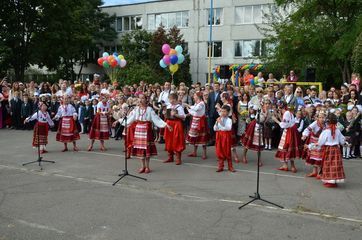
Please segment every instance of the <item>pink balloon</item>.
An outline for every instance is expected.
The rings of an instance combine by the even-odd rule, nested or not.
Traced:
[[[170,51],[171,48],[170,47],[168,44],[163,44],[162,48],[162,52],[166,55],[168,55]]]
[[[170,56],[169,55],[165,55],[163,58],[164,63],[167,65],[169,65],[171,63],[170,58]]]

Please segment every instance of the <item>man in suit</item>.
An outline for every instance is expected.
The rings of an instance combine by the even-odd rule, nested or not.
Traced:
[[[213,129],[213,127],[215,124],[216,120],[219,116],[219,115],[215,107],[218,102],[221,106],[222,104],[220,97],[221,93],[220,89],[220,85],[217,81],[213,86],[213,91],[209,93],[208,100],[207,99],[208,118],[208,122],[209,130],[211,134],[211,141],[209,144],[209,146],[213,146],[215,143],[215,133]]]
[[[14,91],[14,96],[10,101],[11,111],[11,115],[12,129],[21,129],[22,127],[21,114],[21,110],[22,102],[20,98],[20,94],[17,90],[15,93]]]
[[[28,94],[24,94],[23,96],[23,100],[21,108],[21,118],[23,122],[26,118],[31,116],[33,112],[32,105],[32,104],[29,100]],[[28,122],[24,124],[23,129],[24,130],[30,130],[32,126],[30,122],[29,124]]]
[[[92,120],[94,116],[94,112],[91,101],[88,98],[85,102],[84,117],[84,132],[87,133],[89,132],[91,126]]]

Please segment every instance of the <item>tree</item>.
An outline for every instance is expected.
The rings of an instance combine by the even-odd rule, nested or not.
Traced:
[[[87,52],[99,51],[98,46],[105,41],[113,41],[116,37],[116,32],[111,26],[114,21],[114,17],[111,17],[101,11],[99,7],[103,2],[100,0],[58,0],[56,5],[49,2],[44,11],[46,17],[43,23],[45,27],[43,31],[35,35],[38,44],[35,49],[36,57],[37,55],[36,63],[58,71],[62,77],[69,79],[75,79],[75,74],[73,70],[75,63],[80,63],[82,69],[83,65],[89,63],[87,56]],[[41,41],[42,38],[46,41]]]
[[[285,69],[298,69],[301,71],[309,67],[315,67],[317,70],[317,79],[325,82],[342,80],[344,82],[348,82],[351,72],[351,64],[352,50],[355,44],[355,40],[361,31],[361,25],[358,20],[360,18],[362,10],[362,2],[358,0],[351,0],[347,1],[337,0],[275,0],[280,10],[274,9],[269,16],[270,24],[266,27],[259,28],[266,34],[266,43],[272,43],[275,47],[270,56],[266,58],[268,65],[278,66]],[[289,16],[285,17],[282,13],[288,5],[292,5],[294,10]]]
[[[15,79],[23,82],[25,70],[32,58],[32,50],[34,43],[34,34],[38,33],[44,29],[41,23],[44,17],[43,12],[43,6],[46,0],[10,0],[8,1],[2,1],[0,12],[0,24],[1,58],[2,67],[7,67],[11,66],[14,70],[15,74]]]
[[[1,48],[0,60],[3,67],[11,66],[14,70],[16,80],[23,81],[25,69],[32,63],[62,72],[65,77],[74,78],[73,69],[75,62],[86,63],[86,55],[89,49],[94,49],[97,45],[104,41],[110,41],[116,38],[115,30],[110,27],[111,23],[115,19],[100,11],[99,5],[103,4],[101,0],[55,0],[51,1],[47,0],[9,0],[2,3],[0,14],[0,34]]]

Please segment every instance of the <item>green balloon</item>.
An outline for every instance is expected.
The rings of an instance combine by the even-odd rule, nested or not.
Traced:
[[[103,67],[105,68],[109,68],[110,66],[108,62],[106,61],[103,62]]]

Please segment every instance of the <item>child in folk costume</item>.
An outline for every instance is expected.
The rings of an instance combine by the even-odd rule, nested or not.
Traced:
[[[224,105],[221,109],[219,119],[218,117],[214,126],[214,130],[216,133],[216,140],[215,145],[216,153],[218,160],[218,167],[217,172],[223,171],[224,165],[224,161],[227,160],[228,164],[228,170],[231,172],[235,172],[232,163],[232,156],[231,152],[232,144],[232,120],[228,116],[231,110],[230,106]]]
[[[206,152],[206,145],[209,140],[209,134],[207,124],[207,120],[205,114],[205,110],[206,106],[203,100],[202,96],[202,92],[198,92],[193,95],[195,103],[193,106],[187,105],[189,104],[184,104],[188,110],[189,113],[192,117],[191,127],[187,136],[187,140],[190,144],[194,145],[194,151],[187,156],[192,157],[197,157],[197,151],[198,145],[202,145],[203,151],[202,159],[207,159]]]
[[[225,92],[224,91],[221,95],[221,101],[223,106],[227,105],[228,106],[230,107],[229,115],[228,116],[232,119],[233,125],[234,123],[234,118],[235,120],[235,124],[237,120],[236,117],[237,116],[233,114],[232,105],[233,103],[231,98],[230,97],[229,93]],[[237,164],[238,163],[240,162],[236,151],[237,141],[236,132],[233,128],[232,131],[232,152],[234,156],[234,160]],[[216,106],[215,106],[220,116],[222,108],[220,105],[221,104],[216,104]]]
[[[296,174],[297,170],[294,163],[295,158],[301,158],[301,148],[300,139],[298,135],[297,125],[295,123],[295,119],[292,113],[288,110],[286,102],[281,101],[278,106],[278,110],[284,115],[274,116],[272,118],[283,130],[282,136],[275,157],[281,161],[283,165],[277,169],[283,171],[288,171],[288,163],[290,160],[291,166],[291,171]]]
[[[101,151],[105,151],[106,149],[104,145],[104,140],[108,140],[109,138],[109,131],[110,127],[109,124],[109,120],[110,106],[105,95],[101,95],[101,100],[97,105],[97,112],[93,120],[91,128],[89,134],[89,138],[91,142],[88,148],[88,151],[92,151],[95,140],[100,140],[101,147],[100,149]]]
[[[318,177],[319,169],[318,169],[321,165],[323,154],[322,150],[313,146],[318,143],[318,139],[320,135],[325,128],[325,120],[326,114],[320,110],[317,120],[315,121],[311,124],[303,131],[302,136],[302,140],[306,140],[305,144],[309,147],[306,148],[307,154],[305,160],[307,165],[312,165],[313,169],[312,173],[307,174],[307,177]]]
[[[169,130],[173,130],[164,121],[159,118],[152,108],[148,106],[148,102],[146,96],[143,94],[139,94],[139,104],[129,115],[127,119],[127,124],[135,124],[135,128],[133,137],[132,142],[132,155],[141,158],[142,163],[142,167],[139,169],[139,173],[149,173],[151,172],[149,164],[151,155],[157,155],[157,150],[155,145],[153,131],[152,127],[152,123],[156,125],[157,127],[162,128],[168,127]],[[117,122],[125,124],[122,118],[114,123],[115,126]]]
[[[338,128],[336,128],[337,122],[337,117],[333,114],[329,114],[327,118],[327,124],[328,126],[321,134],[318,141],[318,147],[321,147],[323,152],[322,174],[321,178],[323,183],[325,187],[337,187],[337,183],[341,183],[344,182],[345,176],[342,159],[341,155],[340,146],[344,144],[345,139],[344,137]]]
[[[165,149],[168,153],[168,159],[164,163],[174,162],[174,155],[176,155],[176,165],[180,165],[182,163],[181,158],[181,154],[185,147],[185,139],[183,126],[183,122],[186,116],[184,112],[184,108],[179,104],[177,102],[178,96],[174,93],[170,93],[168,99],[169,97],[169,103],[167,107],[166,118],[166,123],[172,128],[172,132],[170,129],[165,129],[164,138],[165,136]]]
[[[64,143],[64,148],[62,152],[68,151],[67,143],[72,142],[73,144],[73,148],[74,152],[79,150],[76,145],[76,140],[80,140],[80,137],[76,124],[75,120],[77,119],[77,114],[76,109],[68,102],[70,101],[69,96],[65,95],[63,97],[63,101],[62,105],[58,108],[58,111],[54,118],[57,120],[60,119],[59,121],[58,130],[56,136],[56,141],[58,141]]]
[[[50,116],[47,110],[47,105],[44,103],[40,103],[40,111],[39,109],[37,113],[35,113],[31,116],[26,118],[24,122],[24,124],[37,119],[37,123],[35,124],[33,137],[33,141],[32,145],[35,147],[39,146],[40,148],[40,153],[43,154],[49,152],[46,150],[46,146],[48,143],[48,134],[49,126],[52,127],[54,126],[54,123],[50,117]]]

